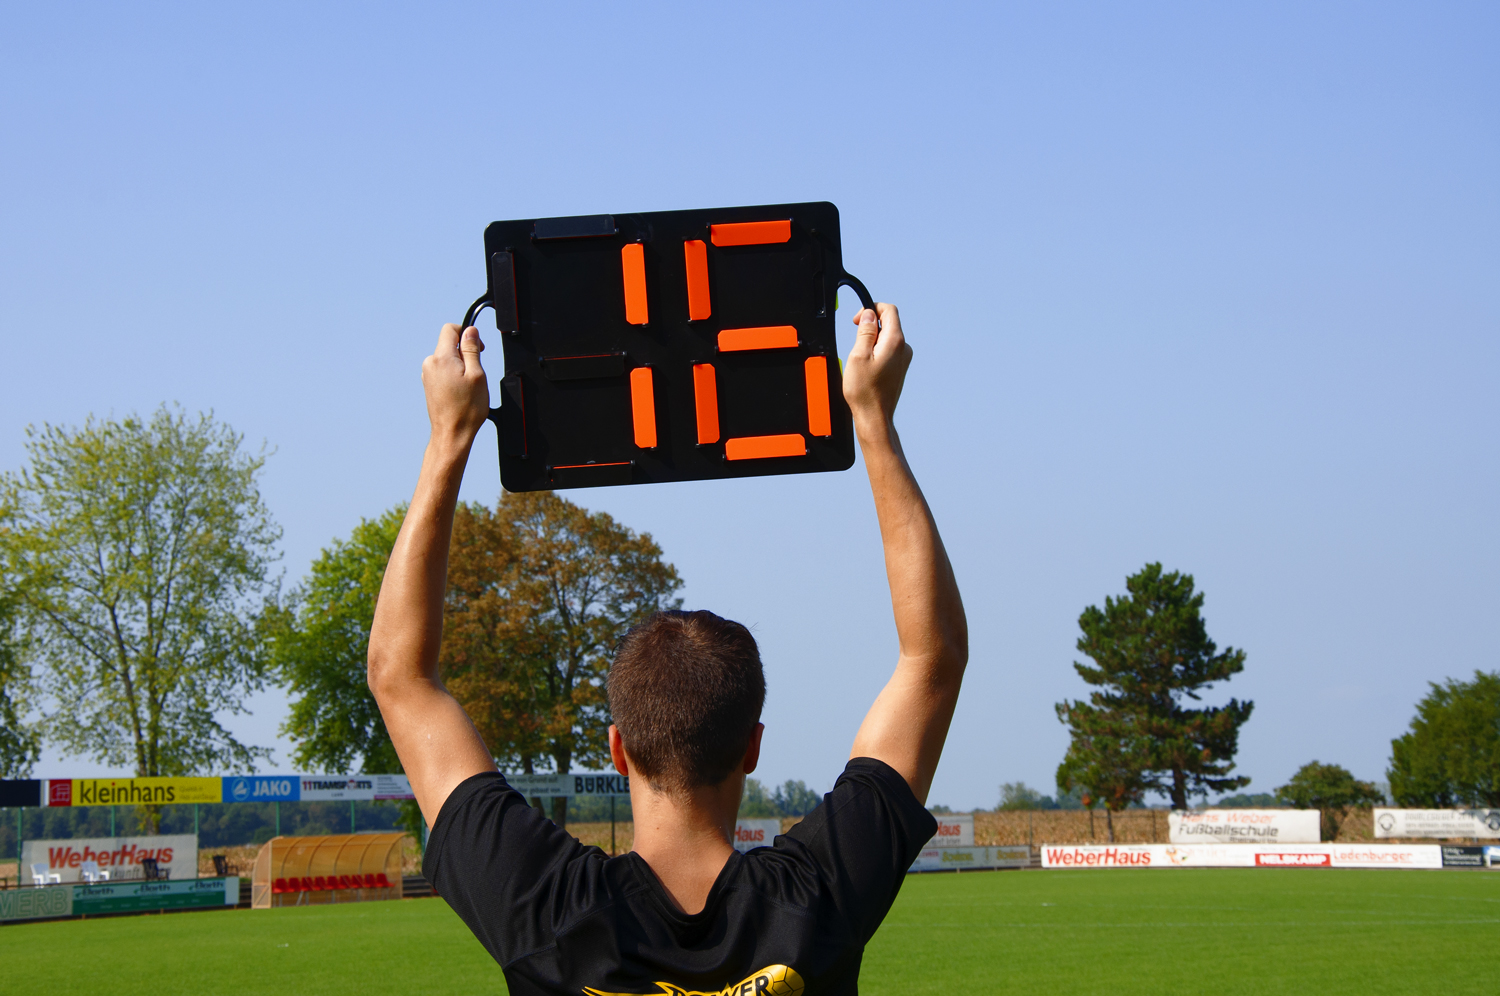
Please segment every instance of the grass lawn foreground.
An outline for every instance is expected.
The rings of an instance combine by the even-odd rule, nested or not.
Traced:
[[[1500,990],[1500,875],[1485,872],[1227,869],[988,872],[910,876],[884,926],[867,950],[860,988],[866,994],[980,993],[1157,994],[1164,992],[1360,994],[1493,994]],[[0,978],[5,992],[107,992],[114,996],[193,994],[503,994],[501,972],[440,899],[277,910],[175,914],[0,926]]]

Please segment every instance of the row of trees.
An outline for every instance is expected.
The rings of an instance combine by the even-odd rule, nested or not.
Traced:
[[[368,636],[383,572],[404,514],[402,505],[360,525],[320,554],[304,581],[284,593],[271,573],[280,533],[258,491],[265,452],[246,452],[241,437],[209,415],[194,418],[163,408],[148,419],[91,420],[78,430],[44,427],[28,432],[29,467],[0,479],[0,777],[26,774],[44,742],[145,777],[254,770],[270,751],[237,741],[221,720],[244,710],[245,697],[271,683],[287,686],[293,703],[283,731],[297,743],[293,761],[306,770],[399,772],[400,767],[364,679]],[[607,763],[605,676],[612,649],[627,628],[659,608],[676,606],[681,579],[651,538],[550,494],[504,495],[495,509],[463,504],[456,515],[442,654],[447,680],[502,765],[527,772]],[[160,810],[144,809],[145,829],[159,826]],[[565,800],[555,800],[554,819],[566,821]]]

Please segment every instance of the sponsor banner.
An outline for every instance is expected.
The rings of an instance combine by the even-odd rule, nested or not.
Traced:
[[[379,800],[410,800],[414,798],[408,778],[405,774],[377,775],[369,776],[374,779],[374,799]]]
[[[1441,850],[1443,867],[1476,868],[1482,868],[1487,867],[1486,858],[1486,846],[1460,846],[1442,845]]]
[[[0,922],[40,918],[70,916],[73,912],[73,886],[52,886],[40,888],[23,888],[0,890]]]
[[[733,844],[735,849],[743,852],[757,847],[771,846],[776,836],[781,833],[781,821],[775,817],[765,819],[739,819],[736,824]]]
[[[0,780],[0,807],[38,807],[42,805],[43,794],[42,781],[34,779],[7,780]]]
[[[1370,844],[1348,845],[1327,845],[1332,858],[1332,866],[1336,868],[1365,867],[1385,867],[1439,869],[1443,867],[1441,847],[1437,845],[1392,845]]]
[[[1317,843],[1321,841],[1319,812],[1315,810],[1234,809],[1230,810],[1174,811],[1168,815],[1169,842],[1176,844],[1217,844],[1221,843],[1252,844]]]
[[[248,776],[228,777],[222,778],[222,799],[226,803],[299,801],[302,775],[280,775],[276,776]]]
[[[147,777],[137,778],[60,779],[48,780],[46,806],[170,805],[201,803],[219,803],[223,798],[222,779],[217,777]]]
[[[46,782],[46,805],[181,805],[193,802],[218,802],[223,800],[223,778],[49,778]]]
[[[239,898],[239,879],[235,877],[204,879],[189,879],[181,881],[142,881],[74,886],[69,890],[72,894],[72,912],[76,915],[91,915],[149,910],[235,906]]]
[[[29,876],[33,865],[43,865],[48,874],[58,874],[64,883],[83,881],[82,866],[91,861],[115,880],[124,878],[139,879],[143,877],[141,861],[153,857],[158,863],[158,868],[172,879],[194,879],[197,875],[198,856],[197,837],[193,834],[61,840],[29,840],[22,843],[21,866],[22,876]]]
[[[610,796],[629,797],[629,778],[615,773],[574,772],[565,774],[552,773],[534,774],[505,774],[506,782],[527,797],[542,797],[547,798],[585,796],[606,797]]]
[[[374,776],[318,775],[302,775],[299,779],[299,791],[300,801],[373,801],[375,797],[375,785]]]
[[[1407,838],[1416,837],[1439,838],[1500,838],[1500,809],[1414,809],[1374,808],[1373,813],[1375,838]]]
[[[1132,844],[1128,845],[1044,845],[1042,849],[1043,868],[1144,868],[1211,867],[1348,868],[1361,867],[1412,868],[1442,868],[1441,850],[1437,845],[1324,844],[1253,845]]]
[[[926,846],[933,847],[974,847],[973,814],[950,814],[940,815],[934,814],[934,818],[937,822],[937,831]]]
[[[972,869],[1025,868],[1030,866],[1030,848],[1026,846],[968,846],[964,847],[927,847],[920,852],[910,868],[911,872]]]
[[[1494,846],[1485,846],[1485,858],[1487,867],[1494,868],[1500,867],[1500,847]]]

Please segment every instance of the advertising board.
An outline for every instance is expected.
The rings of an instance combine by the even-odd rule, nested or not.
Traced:
[[[206,879],[188,879],[180,881],[142,881],[72,886],[72,911],[73,915],[91,915],[156,910],[235,906],[239,899],[239,877]]]
[[[920,852],[910,868],[911,872],[976,869],[1025,868],[1030,866],[1030,847],[1023,846],[1010,846],[927,847]]]
[[[30,919],[70,916],[73,912],[73,886],[53,886],[38,888],[24,888],[0,890],[0,922]]]
[[[414,798],[408,777],[403,774],[382,775],[378,774],[371,776],[374,780],[374,799],[379,800],[409,800]]]
[[[930,847],[974,847],[974,827],[972,814],[934,814],[934,818],[937,822],[937,830],[926,846]]]
[[[770,846],[780,831],[781,819],[769,818],[767,819],[739,819],[736,824],[733,844],[736,850],[744,852],[760,846]]]
[[[1320,842],[1320,813],[1315,810],[1266,809],[1233,809],[1229,810],[1176,811],[1168,815],[1169,841],[1175,844],[1271,844]]]
[[[172,879],[193,879],[197,876],[198,854],[196,834],[58,840],[27,840],[22,844],[21,867],[27,873],[34,863],[45,866],[49,874],[58,874],[64,883],[83,881],[82,864],[93,861],[114,880],[142,877],[141,861],[153,857],[162,871]]]
[[[51,779],[47,781],[46,806],[102,806],[155,804],[166,805],[221,802],[223,798],[223,779],[216,777],[148,777],[138,778]]]
[[[1441,845],[1442,867],[1449,868],[1487,868],[1486,855],[1487,847],[1474,845]]]
[[[1374,808],[1374,834],[1375,838],[1500,838],[1500,809],[1416,809]]]
[[[565,774],[549,773],[535,774],[505,773],[506,781],[516,790],[529,797],[542,797],[547,798],[585,796],[604,797],[614,796],[624,798],[629,796],[629,778],[612,772],[574,772]]]
[[[1328,844],[1295,844],[1275,845],[1130,844],[1126,845],[1042,845],[1043,868],[1168,868],[1213,867],[1335,868],[1442,868],[1442,852],[1438,845]]]
[[[0,807],[37,807],[42,805],[43,793],[41,779],[6,779],[0,781]]]
[[[299,801],[373,801],[375,797],[375,785],[374,776],[318,775],[301,775],[299,781]]]
[[[225,803],[264,802],[287,802],[300,800],[301,775],[277,775],[273,776],[248,776],[228,777],[222,778],[222,796]]]

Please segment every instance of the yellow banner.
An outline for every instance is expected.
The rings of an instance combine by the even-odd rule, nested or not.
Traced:
[[[215,777],[149,777],[145,778],[72,779],[72,806],[165,804],[219,803],[222,799],[222,779]]]

